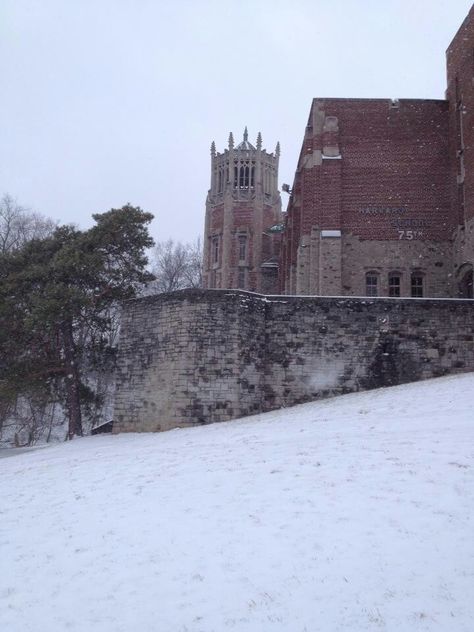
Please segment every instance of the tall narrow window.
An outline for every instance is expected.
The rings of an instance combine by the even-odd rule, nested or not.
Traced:
[[[240,167],[239,172],[239,188],[244,189],[248,189],[249,187],[250,170],[248,166],[246,165]]]
[[[242,267],[241,266],[238,270],[238,288],[241,289],[245,289],[246,285],[246,269]]]
[[[377,273],[373,272],[368,272],[366,275],[366,296],[378,296],[378,277]]]
[[[219,260],[219,237],[214,237],[212,240],[212,262],[213,264],[217,264]]]
[[[210,276],[210,288],[212,289],[216,288],[216,271],[214,270],[212,270]]]
[[[401,297],[401,277],[398,272],[394,272],[389,274],[389,284],[388,282],[389,296],[392,297]]]
[[[411,277],[411,296],[419,298],[423,297],[423,274],[416,272],[414,272]]]
[[[245,235],[239,235],[238,239],[239,249],[239,261],[246,261],[247,255],[247,236]]]
[[[218,172],[218,191],[219,193],[222,192],[223,188],[223,171],[221,167]]]

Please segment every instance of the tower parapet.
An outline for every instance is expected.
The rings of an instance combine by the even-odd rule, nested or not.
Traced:
[[[266,202],[272,203],[279,199],[278,182],[279,142],[275,153],[268,153],[262,146],[262,138],[259,131],[257,138],[256,146],[249,142],[247,127],[243,134],[243,139],[238,145],[234,146],[233,134],[230,133],[228,147],[222,153],[216,152],[215,143],[211,144],[211,183],[209,193],[211,199],[215,203],[229,192],[234,200],[246,200],[251,199],[258,195],[263,195]]]
[[[269,230],[281,223],[281,202],[278,184],[279,142],[274,153],[268,153],[262,146],[262,137],[259,131],[255,146],[248,139],[248,131],[246,127],[241,142],[235,145],[232,131],[229,136],[228,147],[221,153],[216,151],[214,141],[211,146],[211,181],[206,204],[203,272],[204,288],[237,288],[266,293],[278,292],[278,259],[280,235]]]

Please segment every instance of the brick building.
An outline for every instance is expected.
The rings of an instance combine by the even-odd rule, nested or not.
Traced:
[[[454,263],[454,286],[459,295],[473,297],[474,227],[474,4],[447,51],[447,91],[446,95],[449,105],[449,148],[451,172],[451,207],[456,226],[454,237],[453,259]]]
[[[447,51],[447,100],[330,99],[316,98],[312,103],[286,217],[280,261],[280,292],[288,294],[472,297],[474,249],[474,6],[458,31]]]
[[[282,222],[281,201],[278,189],[278,166],[280,149],[278,143],[273,154],[262,148],[262,136],[258,134],[255,147],[248,140],[248,134],[245,128],[242,141],[236,146],[231,132],[228,147],[221,153],[216,152],[215,143],[211,144],[211,185],[207,196],[204,239],[203,284],[205,288],[237,288],[270,294],[279,292],[278,261],[281,236],[278,232]]]

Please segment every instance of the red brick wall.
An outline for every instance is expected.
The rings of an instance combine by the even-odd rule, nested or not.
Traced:
[[[454,38],[447,51],[447,97],[449,101],[450,129],[450,147],[452,182],[452,200],[453,214],[458,217],[460,222],[468,221],[474,217],[474,5]],[[458,182],[458,177],[461,173],[461,158],[463,162],[465,174],[464,183]],[[461,148],[461,119],[462,123],[463,141],[464,149]],[[462,149],[462,156],[457,153]]]
[[[256,212],[255,205],[255,200],[234,202],[232,208],[232,218],[230,248],[229,257],[227,261],[230,276],[229,283],[231,287],[237,288],[239,283],[239,268],[242,264],[239,257],[239,235],[246,235],[247,239],[246,248],[247,253],[246,260],[246,287],[252,291],[260,290],[259,283],[260,267],[254,267],[254,254],[257,239],[262,238],[261,253],[260,261],[266,261],[273,257],[278,258],[281,239],[281,234],[268,234],[256,235],[255,216]],[[210,234],[222,236],[224,221],[224,204],[211,208]],[[280,217],[273,207],[269,205],[264,205],[262,213],[262,230],[265,231],[279,221]],[[273,293],[278,292],[278,277],[268,272],[266,279],[266,290]],[[220,255],[220,265],[222,264],[223,248],[221,240]],[[209,260],[206,265],[211,266],[213,262]],[[209,256],[212,256],[212,252],[209,248]]]
[[[211,213],[210,231],[211,235],[218,234],[222,233],[223,227],[224,206],[222,204],[212,208]]]
[[[284,238],[281,289],[288,288],[291,267],[297,264],[297,250],[303,235],[310,235],[312,226],[324,230],[341,230],[343,235],[352,235],[358,239],[379,242],[417,241],[444,245],[451,239],[456,222],[451,210],[451,183],[449,149],[449,107],[447,101],[433,100],[345,99],[314,99],[312,106],[287,215],[287,228]],[[323,129],[328,117],[337,117],[337,129],[330,131]],[[371,261],[370,248],[365,248],[365,265],[375,265],[380,248]]]
[[[339,228],[365,239],[398,240],[400,236],[398,230],[408,229],[417,230],[416,238],[424,240],[444,240],[451,232],[448,154],[448,107],[445,101],[401,100],[395,108],[389,100],[328,99],[320,102],[326,116],[337,116],[339,123],[339,144],[342,160],[325,160],[304,174],[303,189],[302,204],[304,209],[303,230],[307,230],[308,226],[318,224],[323,229]],[[316,148],[322,148],[321,140],[317,137],[312,140]]]

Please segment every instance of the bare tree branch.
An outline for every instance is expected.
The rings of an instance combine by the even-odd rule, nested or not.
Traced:
[[[200,238],[191,244],[184,244],[170,240],[158,243],[155,248],[152,257],[152,271],[156,278],[150,285],[148,291],[159,293],[174,291],[179,289],[201,287],[202,283],[202,250]]]
[[[32,239],[42,239],[51,234],[56,227],[56,223],[51,220],[20,206],[12,196],[8,194],[4,194],[0,201],[0,254],[5,254],[21,248],[26,242]]]

